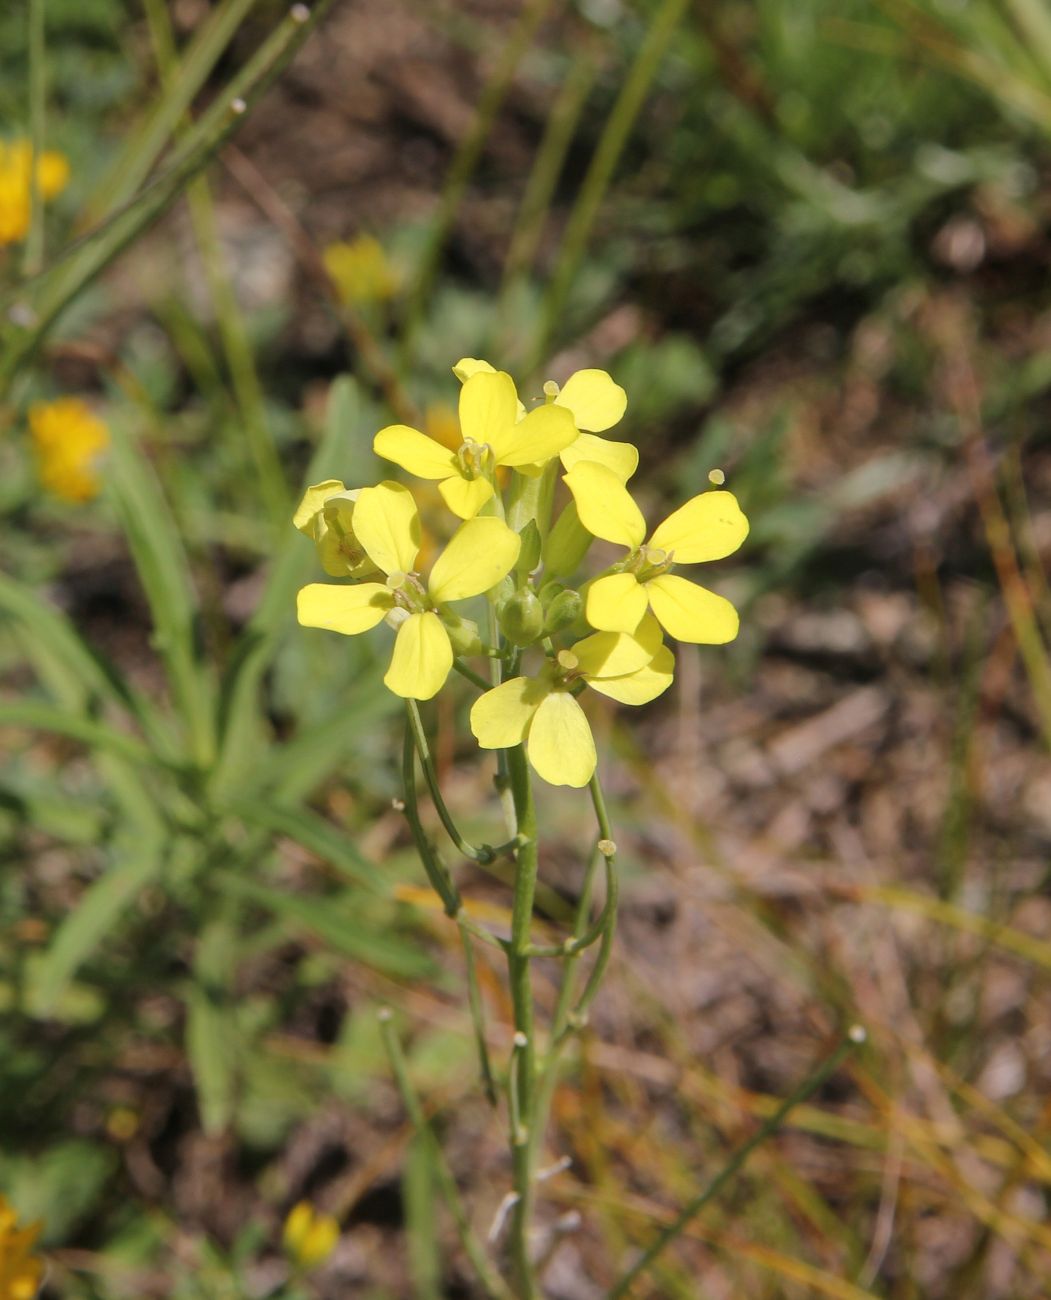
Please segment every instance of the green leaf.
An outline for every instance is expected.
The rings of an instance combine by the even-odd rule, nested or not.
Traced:
[[[214,877],[223,888],[255,901],[295,927],[309,931],[338,951],[385,974],[403,978],[420,978],[434,973],[434,963],[420,948],[418,940],[403,936],[381,922],[374,909],[365,910],[359,901],[352,906],[337,898],[310,898],[291,895],[223,872]]]
[[[236,935],[226,918],[208,924],[199,942],[194,964],[194,982],[188,999],[186,1038],[186,1048],[196,1087],[203,1128],[208,1135],[219,1135],[228,1128],[233,1116],[236,1095],[238,1052],[238,1034],[231,1003],[231,986],[236,967]]]
[[[146,885],[158,877],[162,867],[160,848],[157,843],[147,843],[110,866],[85,892],[74,911],[64,919],[45,953],[37,974],[38,983],[36,1003],[44,1014],[55,1008],[79,966],[109,937],[120,916]]]
[[[171,688],[188,734],[193,758],[202,765],[208,765],[214,756],[210,699],[211,683],[195,652],[196,601],[183,543],[155,474],[135,442],[115,420],[111,425],[112,441],[107,486],[119,520],[124,531],[151,610],[154,626],[154,643],[165,664]]]
[[[292,526],[290,519],[287,536],[272,566],[260,603],[240,638],[221,686],[219,704],[220,756],[211,790],[218,799],[226,790],[243,784],[245,771],[261,752],[261,740],[270,730],[261,713],[259,694],[260,683],[279,646],[282,633],[294,624],[295,593],[317,561],[312,547]],[[304,487],[343,471],[353,458],[350,446],[351,432],[362,424],[362,405],[353,379],[343,375],[332,384],[323,436],[308,468]]]
[[[382,894],[389,894],[389,885],[381,878],[374,865],[358,851],[346,833],[309,809],[277,806],[263,801],[242,801],[224,805],[224,811],[239,817],[249,825],[293,840],[337,869],[352,880]]]

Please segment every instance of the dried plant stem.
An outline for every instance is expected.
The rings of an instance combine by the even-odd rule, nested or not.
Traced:
[[[746,1143],[742,1145],[705,1189],[688,1203],[673,1222],[662,1231],[634,1265],[610,1290],[607,1300],[616,1300],[628,1294],[632,1285],[656,1260],[661,1253],[680,1235],[690,1222],[723,1188],[745,1163],[752,1152],[780,1128],[790,1112],[816,1092],[856,1047],[865,1041],[865,1030],[855,1025],[823,1063],[792,1092]]]
[[[24,272],[27,276],[36,274],[44,265],[44,228],[43,199],[40,180],[40,161],[44,151],[46,111],[46,65],[45,0],[29,0],[28,8],[30,160],[30,226],[25,247]]]

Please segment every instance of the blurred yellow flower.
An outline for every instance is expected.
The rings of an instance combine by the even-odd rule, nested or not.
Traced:
[[[331,244],[324,249],[322,256],[325,267],[337,290],[341,301],[354,305],[389,300],[398,291],[398,279],[383,246],[373,236],[361,235],[350,241]]]
[[[50,402],[33,404],[28,413],[40,480],[45,489],[68,502],[83,502],[96,496],[100,489],[100,481],[96,469],[99,459],[110,443],[108,428],[79,397],[66,397]]]
[[[24,140],[0,141],[0,247],[20,241],[27,235],[31,221],[32,191],[31,178],[32,154],[29,142]],[[65,188],[69,178],[69,163],[63,154],[49,151],[40,156],[37,173],[41,196],[45,201],[53,198]]]
[[[24,1228],[18,1228],[18,1216],[4,1196],[0,1195],[0,1300],[31,1300],[37,1293],[41,1284],[44,1268],[42,1261],[30,1254],[41,1228],[39,1223],[31,1224]]]
[[[331,1255],[339,1239],[340,1229],[337,1220],[331,1216],[319,1214],[308,1201],[300,1201],[290,1211],[285,1221],[283,1232],[283,1242],[286,1252],[299,1268],[307,1270],[317,1267]]]

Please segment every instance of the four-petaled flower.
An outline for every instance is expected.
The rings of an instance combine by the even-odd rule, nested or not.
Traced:
[[[568,409],[581,435],[561,450],[559,455],[564,468],[569,471],[582,460],[604,464],[625,484],[638,468],[639,451],[630,443],[601,438],[595,435],[611,428],[620,421],[627,407],[627,395],[608,373],[599,369],[583,369],[573,373],[561,388],[553,380],[544,383],[544,391],[551,405]],[[463,382],[480,373],[497,373],[489,361],[466,357],[453,366],[453,373]],[[524,418],[525,410],[519,403],[519,418]],[[540,466],[522,467],[535,472]]]
[[[540,406],[520,419],[520,406],[513,380],[505,372],[480,372],[471,376],[461,389],[459,404],[461,445],[453,452],[418,430],[402,424],[387,426],[374,437],[374,452],[420,478],[437,480],[442,497],[453,513],[466,520],[473,519],[494,494],[494,477],[497,466],[519,468],[549,461],[578,437],[578,430],[568,409],[554,405]]]
[[[421,543],[419,516],[410,490],[392,481],[359,490],[353,512],[353,531],[358,544],[386,582],[367,581],[348,586],[314,583],[299,590],[298,617],[300,624],[353,635],[370,629],[386,619],[398,628],[392,659],[384,680],[390,691],[405,698],[430,699],[441,689],[453,665],[454,651],[441,609],[447,603],[483,594],[502,580],[516,563],[521,538],[496,517],[471,518],[459,527],[433,565],[425,584],[414,570]]]
[[[740,547],[748,533],[748,522],[730,491],[710,491],[697,495],[666,518],[645,543],[646,523],[637,505],[616,475],[603,465],[583,461],[564,476],[575,502],[581,524],[595,536],[628,547],[629,555],[614,571],[591,582],[587,587],[586,616],[590,625],[604,631],[633,632],[649,608],[668,634],[685,643],[722,644],[735,639],[739,625],[738,613],[727,599],[670,572],[674,565],[715,560],[730,555]]]
[[[633,635],[601,631],[579,641],[547,663],[537,677],[514,677],[482,695],[471,708],[470,726],[481,748],[498,749],[525,743],[528,760],[540,776],[552,785],[587,786],[596,768],[596,749],[588,721],[575,695],[582,683],[622,703],[640,705],[657,697],[673,682],[674,657],[662,643],[659,627],[653,619],[645,618]]]

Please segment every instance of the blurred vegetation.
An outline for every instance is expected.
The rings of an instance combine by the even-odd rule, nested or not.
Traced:
[[[976,731],[1000,678],[1023,683],[1005,710],[1037,765],[1051,740],[1051,601],[1045,576],[1047,323],[1051,21],[1039,0],[972,0],[970,4],[804,0],[395,7],[432,44],[407,75],[468,88],[430,132],[406,111],[381,114],[395,193],[422,156],[434,172],[428,200],[391,223],[354,216],[330,239],[320,218],[327,180],[267,180],[266,133],[299,113],[304,140],[340,92],[340,57],[392,7],[328,5],[296,64],[304,24],[268,0],[166,6],[158,0],[48,0],[44,65],[31,52],[26,7],[0,12],[0,136],[32,137],[32,80],[43,89],[44,144],[70,158],[71,179],[27,240],[0,247],[0,854],[0,1188],[25,1219],[42,1218],[51,1296],[473,1295],[439,1214],[432,1152],[396,1111],[374,1007],[388,1001],[412,1029],[409,1068],[429,1112],[484,1114],[456,956],[396,814],[394,712],[368,637],[331,645],[295,629],[293,593],[312,571],[312,551],[286,522],[303,483],[372,477],[371,433],[391,419],[448,420],[456,358],[484,355],[534,384],[585,359],[608,368],[630,394],[623,436],[639,443],[652,499],[721,465],[754,523],[749,554],[728,580],[746,627],[736,653],[705,657],[729,698],[769,699],[763,667],[777,608],[846,607],[860,582],[904,593],[939,629],[923,684],[951,726],[929,859],[903,878],[844,882],[851,906],[928,927],[931,966],[915,972],[916,1037],[883,1026],[852,1071],[802,1110],[792,1141],[764,1148],[754,1175],[694,1224],[635,1294],[699,1297],[702,1262],[741,1296],[1028,1297],[1046,1295],[1049,1117],[1035,1066],[1006,1102],[982,1094],[982,964],[1006,953],[1044,1019],[1005,1020],[1021,1040],[1046,1043],[1050,946],[1023,908],[1047,887],[1046,867],[1012,884],[1013,827],[979,885],[967,875],[984,814],[975,795]],[[720,861],[713,834],[652,773],[654,741],[610,730],[632,886],[669,838],[725,877],[739,944],[771,943],[782,983],[807,1000],[809,1029],[745,1074],[695,1056],[669,1000],[624,969],[618,991],[649,1017],[639,1051],[671,1065],[675,1077],[652,1114],[645,1075],[599,1066],[587,1040],[555,1119],[573,1133],[576,1179],[552,1200],[589,1221],[593,1290],[552,1283],[552,1295],[598,1294],[794,1085],[839,1028],[871,1010],[833,939],[823,950],[792,910]],[[88,399],[109,430],[96,498],[77,502],[45,491],[29,411],[66,393]],[[282,1256],[281,1226],[294,1203],[321,1195],[347,1242],[315,1271]],[[967,517],[932,559],[900,516],[925,495],[964,500]],[[326,1173],[326,1155],[346,1140],[331,1104],[390,1130],[371,1164]],[[276,232],[285,279],[268,295],[266,244],[257,278],[247,235],[259,211]],[[962,1214],[966,1247],[945,1266],[925,1223]],[[977,598],[962,634],[944,591],[954,576]],[[366,89],[397,101],[379,55]],[[548,916],[564,915],[572,880],[544,896]],[[470,1121],[456,1171],[471,1191]],[[898,661],[859,674],[901,682]],[[404,1245],[393,1266],[376,1261],[391,1239]]]

